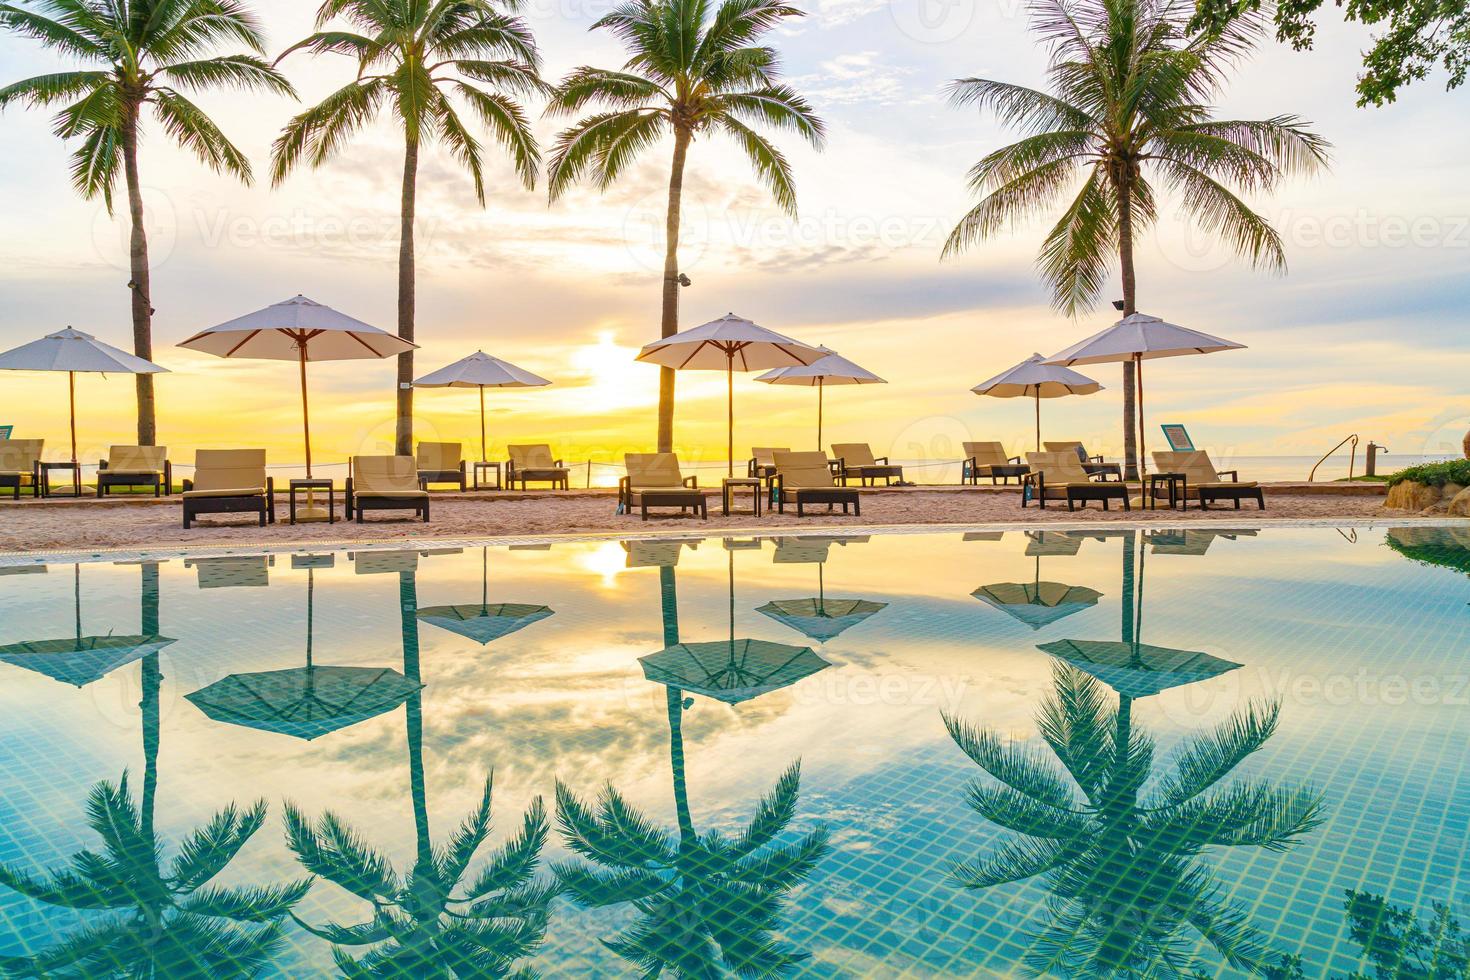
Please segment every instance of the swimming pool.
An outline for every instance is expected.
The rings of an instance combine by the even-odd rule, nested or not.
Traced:
[[[557,542],[535,545],[198,556],[17,567],[0,578],[0,964],[95,976],[149,962],[163,975],[326,976],[362,964],[384,975],[493,975],[525,965],[548,975],[783,973],[811,976],[1329,976],[1430,961],[1465,966],[1466,940],[1449,923],[1468,908],[1470,535],[1446,529],[1108,529],[1096,530]]]

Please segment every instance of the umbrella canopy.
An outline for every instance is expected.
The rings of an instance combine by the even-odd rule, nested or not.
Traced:
[[[239,357],[256,359],[293,360],[299,362],[307,475],[311,477],[311,449],[306,364],[310,361],[385,358],[416,349],[417,345],[298,294],[292,298],[206,329],[181,342],[178,346],[227,358]]]
[[[213,720],[309,740],[367,720],[395,708],[422,687],[391,668],[371,667],[308,666],[300,668],[231,675],[185,697]]]
[[[1000,374],[972,388],[972,392],[978,395],[1003,398],[1030,397],[1035,401],[1036,439],[1037,452],[1041,451],[1040,399],[1093,394],[1104,387],[1094,380],[1060,365],[1050,364],[1037,352],[1030,357]]]
[[[809,598],[771,601],[757,608],[757,611],[819,642],[826,642],[884,609],[887,603],[863,599],[845,598],[828,599],[819,596]]]
[[[817,349],[828,352],[817,361],[807,365],[795,365],[775,368],[757,377],[757,381],[772,384],[814,387],[818,389],[817,439],[817,450],[822,448],[823,406],[824,388],[829,385],[847,385],[884,384],[885,380],[823,346],[819,345]]]
[[[761,371],[786,366],[812,364],[830,353],[824,348],[813,347],[760,326],[747,319],[728,313],[723,317],[645,345],[635,359],[676,370],[724,370],[727,374],[727,460],[729,473],[733,476],[733,371]]]
[[[1140,465],[1145,461],[1142,360],[1243,349],[1244,345],[1167,322],[1156,316],[1134,312],[1106,329],[1046,359],[1046,364],[1064,366],[1117,362],[1132,362],[1138,378],[1138,452]]]
[[[114,670],[161,650],[176,640],[161,636],[123,635],[107,635],[31,641],[0,646],[0,662],[34,671],[79,688],[98,680]]]
[[[1102,593],[1090,588],[1049,581],[1038,580],[1031,583],[998,583],[980,587],[972,593],[973,597],[994,607],[1036,630],[1097,604]]]
[[[440,387],[477,388],[479,392],[482,451],[482,460],[488,460],[485,419],[484,388],[516,388],[549,386],[552,382],[506,361],[478,351],[471,355],[413,381],[414,387],[435,388]]]
[[[742,638],[694,643],[681,643],[639,659],[646,678],[651,681],[732,704],[740,703],[789,685],[831,665],[809,648],[752,639]]]
[[[168,369],[100,341],[91,335],[69,327],[0,354],[0,370],[68,372],[71,440],[71,461],[77,464],[75,389],[76,372],[91,373],[149,374],[168,373]]]
[[[1073,640],[1068,639],[1038,645],[1039,649],[1077,667],[1106,684],[1122,695],[1136,699],[1151,696],[1168,689],[1208,679],[1243,666],[1202,652],[1160,647],[1134,642]]]
[[[482,547],[482,603],[438,606],[420,608],[417,612],[418,619],[476,641],[483,646],[553,615],[553,610],[546,606],[520,603],[488,604],[488,547]]]

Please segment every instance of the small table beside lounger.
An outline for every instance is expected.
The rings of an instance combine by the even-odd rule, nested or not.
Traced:
[[[183,482],[183,528],[189,529],[194,519],[203,514],[256,513],[261,527],[275,520],[273,478],[266,474],[266,452],[263,448],[237,450],[197,450],[194,477]]]
[[[429,493],[421,486],[415,457],[405,456],[352,456],[345,492],[345,512],[349,521],[355,514],[357,523],[364,523],[364,513],[368,510],[411,510],[426,523],[430,520]]]
[[[733,499],[737,491],[743,489],[750,489],[752,502],[751,513],[755,516],[760,516],[762,510],[763,480],[759,477],[729,477],[723,479],[721,488],[722,504],[722,516],[728,516],[732,513]]]
[[[698,489],[697,476],[683,477],[677,457],[674,453],[626,453],[625,458],[626,475],[619,481],[619,507],[621,512],[631,514],[635,506],[639,509],[642,520],[647,521],[650,507],[678,508],[681,514],[694,513],[707,520],[707,503],[703,493]]]
[[[849,478],[857,478],[866,487],[879,478],[884,479],[886,485],[890,485],[894,478],[903,479],[902,465],[891,464],[888,457],[874,457],[869,444],[833,444],[831,448],[833,456],[838,465],[838,478],[845,487]]]
[[[53,497],[53,490],[49,474],[54,470],[70,471],[72,475],[71,486],[72,491],[71,495],[75,497],[81,497],[81,470],[80,463],[71,461],[41,461],[38,465],[41,497]]]
[[[529,482],[549,482],[552,489],[569,490],[569,470],[562,460],[554,458],[549,444],[507,445],[508,460],[505,471],[508,485],[513,490],[518,479],[524,492]]]
[[[40,495],[40,478],[39,461],[44,445],[44,439],[2,439],[0,443],[0,488],[11,488],[14,499],[19,500],[23,488],[29,487],[33,498]]]
[[[1034,495],[1043,510],[1049,500],[1065,500],[1070,512],[1079,501],[1085,506],[1088,501],[1099,501],[1106,511],[1111,500],[1121,500],[1125,510],[1131,510],[1128,485],[1118,481],[1095,481],[1084,469],[1078,456],[1072,451],[1027,453],[1026,458],[1031,471],[1022,480],[1022,508],[1027,506],[1029,496]]]
[[[106,460],[99,460],[97,478],[97,493],[99,497],[107,496],[111,488],[121,486],[130,488],[142,486],[153,488],[155,497],[172,494],[172,471],[166,447],[146,446],[111,446]]]
[[[477,461],[472,464],[473,474],[473,489],[478,490],[489,489],[500,490],[504,488],[502,477],[502,464],[498,461]],[[483,474],[493,470],[495,477],[493,484],[483,478]]]
[[[835,505],[840,504],[845,515],[850,505],[854,515],[861,516],[860,497],[858,489],[837,485],[827,458],[821,451],[798,452],[779,452],[775,454],[777,470],[771,481],[771,491],[779,513],[784,513],[785,504],[795,502],[798,517],[805,516],[805,506],[812,504],[827,504],[829,510]]]
[[[325,490],[327,494],[326,521],[330,524],[335,523],[335,487],[331,478],[303,478],[290,480],[288,486],[288,501],[289,523],[295,526],[298,517],[297,496],[299,491],[308,491],[308,501],[312,491]]]

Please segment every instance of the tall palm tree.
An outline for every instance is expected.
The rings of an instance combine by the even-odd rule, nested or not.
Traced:
[[[562,838],[572,851],[591,862],[563,861],[552,868],[566,896],[586,909],[630,904],[641,914],[634,924],[605,944],[616,954],[637,964],[645,976],[712,977],[731,972],[740,976],[781,976],[810,956],[773,939],[789,892],[809,875],[829,848],[829,830],[821,826],[791,843],[776,843],[796,814],[800,790],[800,762],[792,764],[758,805],[750,823],[737,835],[696,831],[689,801],[682,717],[691,704],[677,687],[665,687],[677,835],[671,835],[628,804],[614,787],[607,785],[595,803],[581,801],[567,786],[557,783],[558,823]],[[675,569],[670,565],[659,566],[664,641],[667,647],[679,643]]]
[[[334,959],[346,977],[482,977],[511,975],[517,961],[535,951],[544,936],[554,890],[533,880],[548,832],[543,804],[538,797],[525,814],[519,832],[494,851],[472,880],[466,875],[491,831],[492,780],[487,777],[479,803],[444,845],[435,847],[430,831],[423,753],[422,694],[418,691],[405,703],[409,760],[409,787],[415,823],[415,861],[411,873],[401,874],[355,830],[329,811],[314,822],[291,804],[286,809],[287,843],[306,869],[373,905],[369,920],[351,925],[298,923],[312,933],[333,943]],[[400,604],[405,676],[416,682],[420,679],[415,571],[400,574]],[[343,947],[373,947],[356,959]]]
[[[1026,135],[1019,141],[986,154],[969,171],[969,187],[982,197],[950,233],[943,254],[952,255],[1030,218],[1061,208],[1060,217],[1044,239],[1036,262],[1058,310],[1073,316],[1093,308],[1108,280],[1108,267],[1116,261],[1120,276],[1124,316],[1138,311],[1134,244],[1157,218],[1156,186],[1175,196],[1177,208],[1252,264],[1278,273],[1286,268],[1282,241],[1267,219],[1238,197],[1271,192],[1288,176],[1313,173],[1326,164],[1328,144],[1294,114],[1260,120],[1218,119],[1210,103],[1220,94],[1229,75],[1263,35],[1258,18],[1240,18],[1217,34],[1190,35],[1187,26],[1196,9],[1193,0],[1034,0],[1030,5],[1033,33],[1051,49],[1048,91],[982,78],[959,78],[948,88],[953,105],[985,108]],[[1125,456],[1129,472],[1136,472],[1135,375],[1131,363],[1123,366]]]
[[[259,90],[294,96],[292,86],[259,56],[264,50],[261,30],[248,8],[238,0],[25,0],[0,3],[0,26],[92,67],[38,75],[0,88],[0,109],[16,101],[31,106],[61,106],[53,130],[63,140],[80,140],[72,158],[71,175],[74,187],[87,200],[101,199],[111,215],[119,168],[125,178],[130,222],[130,283],[134,354],[152,360],[151,318],[154,313],[138,152],[142,126],[149,112],[173,142],[195,155],[216,173],[227,173],[248,184],[253,177],[249,161],[200,107],[183,94],[217,89]],[[153,446],[157,438],[152,374],[136,374],[138,441]],[[226,44],[243,46],[253,52],[212,56],[211,52]]]
[[[787,18],[803,16],[800,10],[779,0],[723,0],[712,12],[709,0],[630,0],[595,22],[593,29],[606,28],[623,43],[630,56],[620,71],[581,66],[563,78],[550,100],[548,115],[570,115],[592,106],[601,109],[559,133],[547,178],[552,201],[585,176],[603,191],[615,182],[641,153],[667,135],[674,137],[667,200],[660,336],[678,333],[678,291],[682,280],[678,260],[682,192],[688,149],[698,135],[722,132],[735,140],[784,212],[795,215],[797,198],[787,157],[755,128],[761,125],[795,132],[820,149],[825,128],[807,101],[790,86],[780,83],[777,51],[756,42]],[[661,367],[657,446],[660,452],[673,451],[674,371]]]
[[[1321,823],[1322,795],[1309,787],[1277,787],[1263,781],[1225,781],[1239,764],[1264,746],[1277,730],[1280,704],[1252,705],[1211,732],[1191,738],[1175,756],[1172,770],[1152,780],[1154,741],[1132,718],[1133,699],[1123,694],[1113,707],[1098,680],[1061,661],[1054,666],[1054,692],[1037,712],[1038,729],[1062,770],[1033,752],[951,716],[945,718],[952,739],[994,782],[975,781],[966,793],[970,806],[990,822],[1016,833],[985,856],[954,866],[950,879],[973,891],[1041,876],[1053,896],[1051,924],[1033,936],[1026,965],[1038,975],[1156,977],[1203,975],[1194,961],[1195,944],[1203,940],[1235,968],[1260,971],[1279,961],[1244,912],[1220,895],[1221,888],[1198,856],[1208,848],[1251,846],[1283,851]]]
[[[514,8],[514,0],[326,0],[318,10],[317,32],[287,49],[277,61],[298,50],[345,55],[357,60],[357,77],[290,121],[273,147],[273,180],[278,184],[298,165],[320,166],[346,147],[352,136],[386,106],[405,138],[401,196],[398,298],[398,336],[414,341],[416,284],[414,228],[420,150],[437,138],[470,176],[480,205],[485,205],[484,146],[462,116],[461,101],[508,153],[524,186],[533,187],[540,163],[539,149],[519,98],[547,90],[539,75],[540,58],[531,32],[522,19],[502,12],[501,7]],[[413,351],[398,355],[396,453],[412,453]],[[326,29],[339,16],[354,30]]]
[[[157,652],[141,660],[142,697],[140,702],[145,765],[141,798],[135,798],[125,772],[117,783],[101,781],[92,788],[87,801],[87,824],[101,839],[102,849],[78,851],[67,866],[37,876],[8,865],[0,865],[0,884],[41,903],[98,915],[58,944],[27,958],[0,958],[0,976],[253,977],[282,946],[282,921],[309,890],[310,881],[256,887],[211,885],[264,823],[267,808],[263,799],[242,810],[231,804],[181,841],[171,861],[163,861],[163,843],[155,832],[162,673]],[[143,628],[150,636],[158,633],[157,563],[143,564]]]

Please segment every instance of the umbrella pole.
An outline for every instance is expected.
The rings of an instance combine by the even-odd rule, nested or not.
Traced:
[[[69,386],[70,425],[71,447],[71,461],[74,467],[78,464],[76,429],[75,388],[75,371],[68,371]],[[80,480],[79,473],[74,470]]]
[[[1039,387],[1038,385],[1035,395],[1035,422],[1036,452],[1041,453],[1040,401]]]
[[[306,666],[308,670],[308,678],[310,678],[310,668],[312,667],[313,649],[314,600],[314,568],[308,567],[308,576],[306,630]]]
[[[478,385],[479,392],[482,452],[482,462],[488,462],[488,453],[486,437],[486,427],[484,393],[484,385]]]
[[[730,350],[727,354],[727,476],[733,478],[733,362],[734,352]]]
[[[819,394],[818,399],[817,436],[817,451],[821,451],[822,443],[823,415],[824,379],[819,377],[817,383]]]
[[[303,420],[305,455],[306,475],[308,479],[312,479],[312,464],[309,419],[307,377],[307,361],[308,357],[307,342],[304,338],[298,341],[300,375],[300,383],[303,413]]]
[[[77,644],[80,648],[82,632],[82,627],[80,593],[80,563],[74,563],[74,610]]]
[[[1140,479],[1146,474],[1145,432],[1146,428],[1144,414],[1144,392],[1142,358],[1140,354],[1135,354],[1135,359],[1137,379],[1137,396],[1139,435],[1138,448],[1138,464]]]
[[[482,546],[482,611],[488,612],[488,546]]]

